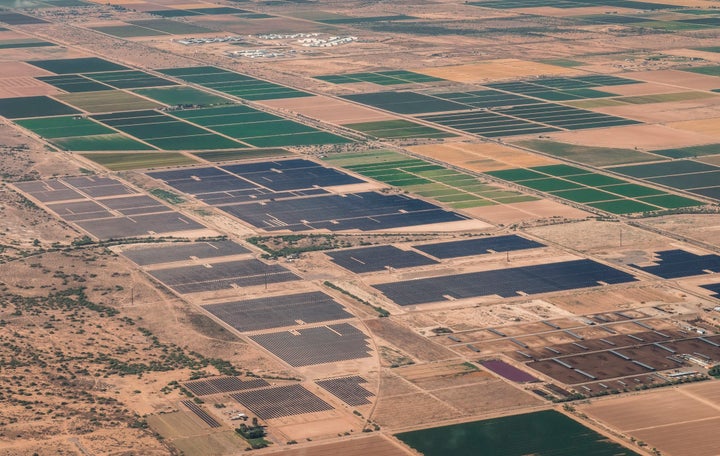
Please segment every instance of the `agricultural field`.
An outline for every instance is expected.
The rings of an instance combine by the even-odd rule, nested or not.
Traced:
[[[160,167],[167,167],[196,164],[198,162],[186,155],[171,152],[167,153],[158,152],[152,153],[88,153],[82,154],[82,156],[112,171],[119,171],[135,169],[144,169]]]
[[[325,159],[331,163],[395,187],[399,187],[424,197],[430,198],[456,209],[463,209],[498,204],[508,204],[535,200],[534,197],[486,183],[471,175],[453,170],[418,159],[411,158],[389,151],[368,151],[360,154],[352,153],[335,155]]]
[[[709,456],[717,454],[720,347],[720,44],[720,11],[712,0],[478,0],[470,2],[251,1],[105,0],[0,0],[0,327],[0,454],[114,454],[230,456],[249,451],[276,456],[590,455],[603,456]]]
[[[184,68],[161,69],[157,71],[167,75],[179,78],[185,81],[203,86],[230,95],[248,100],[264,100],[280,98],[289,98],[311,96],[310,94],[287,87],[214,67],[192,67]]]
[[[426,456],[438,456],[446,454],[468,455],[477,454],[520,456],[531,453],[541,455],[550,454],[564,455],[587,454],[632,456],[639,454],[607,439],[607,438],[560,413],[553,411],[544,411],[535,413],[455,425],[398,434],[395,436]]]
[[[720,419],[716,403],[720,384],[713,382],[685,386],[669,391],[647,393],[635,397],[604,401],[600,399],[582,408],[583,412],[588,413],[592,418],[609,425],[634,438],[642,441],[652,448],[656,448],[663,453],[681,456],[688,455],[715,455],[719,439],[711,431]]]
[[[511,169],[486,172],[489,175],[539,191],[615,214],[625,214],[703,205],[701,201],[671,194],[655,188],[635,184],[625,180],[566,165],[548,165],[550,166],[521,169]]]

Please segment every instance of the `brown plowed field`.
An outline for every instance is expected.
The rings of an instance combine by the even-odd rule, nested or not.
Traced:
[[[263,453],[269,455],[296,456],[335,456],[339,455],[348,456],[405,456],[413,454],[403,449],[400,445],[394,443],[382,436],[377,435],[371,437],[347,440],[340,442],[322,445],[294,448],[289,450],[272,453]]]
[[[665,389],[635,396],[602,400],[588,406],[581,407],[582,412],[616,429],[648,444],[649,447],[655,447],[663,453],[675,456],[716,456],[720,447],[720,435],[717,431],[720,425],[720,382],[709,381],[673,389]]]

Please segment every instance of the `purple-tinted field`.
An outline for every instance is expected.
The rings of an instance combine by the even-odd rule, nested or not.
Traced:
[[[517,383],[538,382],[538,379],[527,373],[515,367],[500,360],[487,360],[479,362],[482,366],[503,377]]]

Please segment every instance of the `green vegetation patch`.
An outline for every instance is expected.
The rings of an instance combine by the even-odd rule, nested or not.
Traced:
[[[105,72],[95,73],[86,76],[95,80],[119,89],[131,89],[151,87],[173,86],[177,84],[166,79],[160,78],[145,72],[137,70],[129,70],[127,71]]]
[[[70,151],[107,151],[130,150],[152,150],[152,147],[118,133],[109,134],[77,137],[59,138],[53,139],[52,142],[62,149]]]
[[[701,67],[685,69],[684,71],[713,76],[720,76],[720,66],[704,66],[706,67]]]
[[[32,131],[41,137],[49,139],[66,137],[98,135],[105,134],[111,134],[115,132],[107,127],[91,120],[77,116],[65,116],[61,117],[40,118],[20,120],[16,121],[17,124]]]
[[[353,140],[329,133],[319,131],[317,132],[301,133],[289,135],[281,135],[261,137],[251,138],[243,141],[257,147],[273,147],[296,146],[311,145],[340,144],[349,143]]]
[[[56,46],[56,44],[50,42],[39,40],[32,38],[26,38],[22,39],[16,39],[0,40],[0,49],[28,48],[41,47],[45,47]]]
[[[74,93],[58,95],[55,97],[78,108],[91,113],[98,113],[139,110],[156,108],[162,105],[131,94],[123,91],[115,90],[109,91]]]
[[[545,140],[533,139],[529,140],[519,141],[513,144],[523,147],[541,152],[554,156],[594,166],[607,166],[612,165],[655,161],[662,160],[662,158],[646,153],[630,149],[584,146],[571,144]]]
[[[213,30],[195,25],[185,22],[174,21],[166,19],[152,19],[148,20],[127,21],[131,24],[164,33],[176,35],[177,34],[193,34],[212,33]]]
[[[621,215],[624,214],[650,212],[663,209],[660,207],[632,200],[624,199],[620,200],[590,203],[587,205],[601,210],[615,214]]]
[[[453,137],[457,135],[406,120],[391,120],[387,121],[382,121],[347,124],[343,126],[359,131],[375,137],[384,139],[407,138],[440,138]]]
[[[268,148],[266,149],[244,149],[224,151],[193,152],[193,155],[212,162],[219,162],[265,158],[271,158],[282,157],[292,155],[290,151],[280,148]]]
[[[225,98],[189,87],[183,86],[173,86],[175,87],[154,88],[138,89],[133,92],[171,106],[180,105],[186,105],[203,106],[219,104],[227,104],[232,102]]]
[[[72,107],[45,96],[32,96],[30,97],[24,97],[0,99],[0,115],[10,119],[60,115],[71,114],[77,114],[81,112]]]
[[[583,62],[567,59],[543,59],[538,62],[545,64],[569,68],[582,66],[586,64]]]
[[[124,38],[151,36],[168,35],[168,33],[139,26],[130,24],[125,25],[92,27],[92,29],[115,37]]]
[[[88,92],[108,90],[112,90],[112,88],[96,81],[94,81],[79,75],[61,75],[57,76],[51,76],[37,77],[37,79],[67,92],[73,93],[80,92]]]
[[[144,169],[158,167],[176,166],[194,164],[198,161],[184,154],[171,152],[153,152],[149,153],[89,153],[81,154],[85,157],[113,171],[117,171],[135,169]]]
[[[639,198],[640,202],[641,201],[668,209],[672,209],[705,205],[705,203],[700,201],[695,200],[677,195],[667,194],[662,195]]]
[[[569,190],[550,192],[554,195],[568,200],[580,203],[586,203],[602,201],[616,200],[618,196],[604,191],[588,188],[583,189]]]
[[[444,79],[404,70],[392,70],[388,71],[357,73],[351,73],[349,74],[318,76],[314,78],[336,84],[344,84],[364,82],[374,83],[380,85],[393,85],[415,83],[424,83],[444,81]]]
[[[617,195],[633,198],[663,194],[663,191],[650,187],[628,183],[606,186],[598,187],[606,192],[611,192]]]
[[[720,144],[708,144],[710,145],[693,146],[689,147],[659,150],[652,151],[652,153],[671,158],[686,158],[720,154]]]
[[[94,57],[89,57],[85,58],[64,59],[48,60],[36,60],[26,62],[32,65],[57,74],[91,73],[96,72],[111,71],[128,70],[128,68],[100,58]]]
[[[468,207],[476,207],[497,204],[496,196],[515,198],[522,197],[524,202],[537,199],[514,191],[505,191],[495,186],[480,182],[475,176],[445,168],[423,160],[409,157],[396,152],[384,150],[374,150],[361,153],[347,153],[330,155],[324,159],[331,163],[370,178],[446,203],[455,208]]]
[[[398,439],[426,456],[523,456],[531,454],[537,456],[573,456],[582,455],[605,456],[639,456],[638,454],[554,410],[538,412],[446,426],[396,434]]]

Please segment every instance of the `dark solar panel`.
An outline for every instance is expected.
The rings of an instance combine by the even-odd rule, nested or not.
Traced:
[[[503,252],[535,248],[544,247],[544,244],[539,243],[516,235],[507,235],[503,236],[488,237],[438,243],[412,246],[419,250],[441,259],[469,256],[493,252]]]
[[[518,292],[533,294],[597,286],[600,282],[611,284],[635,281],[636,279],[629,274],[590,260],[585,259],[564,262],[486,271],[372,285],[400,306],[447,300],[446,296],[457,299],[495,295],[506,297],[518,296]]]
[[[681,250],[677,249],[657,252],[657,265],[643,267],[633,264],[631,266],[660,277],[668,279],[705,274],[707,270],[716,273],[720,272],[720,256],[714,254],[702,255],[698,255]]]

